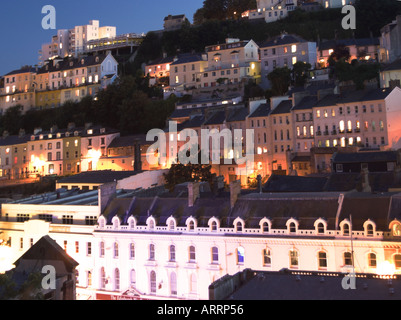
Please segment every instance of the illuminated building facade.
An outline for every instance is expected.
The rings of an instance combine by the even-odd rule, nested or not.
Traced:
[[[350,272],[380,274],[401,273],[401,230],[399,210],[401,196],[397,193],[376,194],[351,192],[310,193],[258,194],[241,192],[236,183],[231,184],[231,192],[217,191],[219,195],[212,195],[204,184],[177,185],[178,198],[162,194],[138,194],[117,190],[116,194],[110,186],[78,195],[75,191],[62,191],[34,204],[35,198],[3,205],[0,221],[0,230],[4,239],[10,242],[15,259],[42,236],[48,234],[79,263],[77,275],[78,283],[77,291],[81,297],[104,299],[123,298],[128,291],[136,294],[131,299],[208,299],[208,288],[211,283],[227,274],[232,275],[247,268],[263,271],[278,271],[285,268],[295,271]]]

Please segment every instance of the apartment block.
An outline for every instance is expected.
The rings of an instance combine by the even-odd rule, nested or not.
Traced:
[[[270,82],[267,78],[268,74],[272,72],[276,68],[288,67],[288,68],[292,69],[293,65],[299,62],[309,63],[312,69],[316,68],[317,55],[316,42],[309,42],[299,37],[299,36],[283,33],[281,35],[266,41],[260,45],[261,65],[261,80],[262,78],[261,86],[266,89],[271,86]]]
[[[241,14],[243,18],[247,18],[251,20],[259,19],[263,19],[266,23],[270,23],[287,17],[289,12],[294,11],[297,7],[297,0],[257,0],[257,10],[249,10]]]

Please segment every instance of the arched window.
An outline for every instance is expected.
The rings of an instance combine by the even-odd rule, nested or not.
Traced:
[[[369,253],[368,256],[368,266],[371,268],[376,268],[377,264],[376,254],[374,253]]]
[[[155,246],[154,244],[150,244],[149,247],[149,260],[153,261],[154,259],[155,261]]]
[[[172,272],[170,276],[170,294],[173,296],[177,296],[177,278],[175,272]]]
[[[170,245],[169,249],[170,261],[171,262],[175,262],[176,258],[176,254],[175,247],[174,245]]]
[[[130,243],[130,259],[135,259],[135,245],[134,243]]]
[[[154,230],[155,226],[155,223],[153,219],[150,219],[148,223],[148,226],[149,230]]]
[[[270,266],[271,264],[271,253],[269,249],[264,249],[263,252],[263,265],[266,266]]]
[[[367,223],[366,230],[366,234],[368,237],[372,237],[374,234],[374,230],[373,225],[369,223],[368,225]]]
[[[170,231],[174,231],[175,229],[175,223],[173,219],[171,219],[169,223],[169,229]]]
[[[130,274],[130,284],[132,288],[136,288],[136,271],[133,269],[131,269]]]
[[[195,227],[195,224],[193,220],[191,220],[190,222],[189,220],[188,227],[189,231],[194,231]]]
[[[116,291],[120,290],[120,273],[118,268],[116,268],[114,274],[114,287]]]
[[[243,246],[242,248],[241,246],[237,248],[237,264],[242,264],[240,265],[244,264],[244,256],[245,252]]]
[[[216,221],[212,221],[211,224],[211,231],[217,231],[217,222]]]
[[[91,271],[87,271],[87,287],[91,287],[92,285],[92,273]]]
[[[325,227],[323,223],[319,223],[317,226],[317,233],[320,234],[324,234],[325,232]]]
[[[262,225],[262,231],[266,233],[270,232],[269,231],[269,224],[266,222],[265,221]]]
[[[105,271],[103,266],[100,271],[100,287],[101,289],[105,289],[106,285],[106,276]]]
[[[190,293],[196,294],[197,292],[197,278],[195,274],[192,274],[190,277]]]
[[[394,258],[394,264],[396,269],[400,269],[401,267],[401,254],[395,254],[393,260]]]
[[[157,285],[156,280],[156,273],[155,271],[151,271],[150,276],[150,293],[152,294],[156,294]]]
[[[318,265],[319,269],[326,269],[327,267],[327,256],[326,252],[322,251],[321,251],[319,252],[318,253]]]
[[[213,247],[212,250],[212,264],[218,264],[219,262],[219,251],[217,247]]]
[[[348,223],[344,223],[343,228],[343,235],[345,236],[349,236],[350,234],[350,225]]]
[[[289,226],[289,232],[292,233],[296,233],[296,224],[293,222],[291,222]]]
[[[242,232],[243,231],[243,227],[242,222],[238,221],[240,222],[237,222],[236,227],[236,231],[238,232]]]
[[[194,246],[190,246],[189,249],[189,262],[195,262],[196,260],[196,250]]]

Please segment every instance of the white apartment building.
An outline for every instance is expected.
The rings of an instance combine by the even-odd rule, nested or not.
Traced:
[[[90,41],[116,37],[116,27],[112,26],[106,26],[100,27],[100,24],[98,20],[91,20],[88,25],[76,26],[70,29],[61,29],[57,31],[57,35],[53,36],[51,43],[43,44],[39,54],[39,65],[43,65],[46,60],[53,58],[57,56],[63,58],[69,55],[76,55],[87,50],[87,43]]]
[[[297,0],[257,0],[257,10],[250,10],[243,13],[241,17],[246,17],[251,20],[258,19],[264,19],[266,23],[274,22],[280,19],[286,18],[288,16],[288,12],[295,10],[297,6]]]
[[[77,275],[77,292],[80,299],[152,299],[175,300],[179,299],[208,300],[208,288],[211,283],[227,274],[231,275],[248,268],[255,270],[278,271],[284,268],[301,271],[351,272],[355,268],[356,273],[368,273],[388,275],[401,273],[401,237],[400,213],[395,209],[401,200],[398,193],[373,194],[352,192],[345,193],[273,194],[255,194],[241,195],[237,183],[232,183],[230,195],[215,198],[200,196],[202,186],[196,183],[182,186],[181,198],[165,197],[161,194],[157,197],[117,191],[115,199],[108,201],[114,193],[111,185],[105,185],[98,190],[79,194],[74,191],[62,191],[3,205],[0,220],[1,237],[10,243],[14,261],[44,235],[48,235],[64,248],[69,255],[79,263]]]
[[[288,67],[290,70],[296,62],[310,63],[312,69],[315,69],[317,58],[316,42],[309,42],[299,37],[299,36],[283,33],[283,34],[272,39],[266,41],[260,45],[261,65],[261,86],[266,89],[270,87],[270,82],[267,78],[268,74],[272,72],[276,68]]]

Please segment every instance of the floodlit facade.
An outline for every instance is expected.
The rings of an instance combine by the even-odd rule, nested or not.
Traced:
[[[223,192],[213,200],[204,185],[194,184],[183,185],[181,196],[177,198],[165,197],[161,193],[156,197],[117,191],[116,197],[109,202],[108,197],[114,194],[110,186],[78,195],[72,191],[61,190],[59,194],[49,194],[35,204],[35,198],[3,205],[0,226],[3,238],[10,243],[15,260],[44,235],[50,235],[74,259],[79,263],[76,274],[78,299],[147,299],[166,300],[175,299],[208,300],[208,287],[213,282],[227,274],[231,275],[248,268],[265,271],[278,271],[285,268],[295,271],[351,272],[355,266],[355,272],[385,275],[401,273],[399,212],[395,208],[401,199],[398,193],[387,193],[379,195],[351,192],[345,193],[273,194],[240,194],[239,183],[232,183],[230,195]],[[288,210],[286,214],[278,214],[284,207]]]

